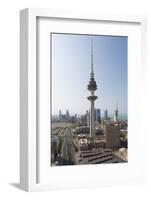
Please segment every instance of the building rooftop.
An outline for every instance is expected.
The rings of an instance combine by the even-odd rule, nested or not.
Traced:
[[[79,161],[80,163],[78,164],[92,164],[109,163],[120,163],[124,161],[118,157],[115,156],[111,150],[112,149],[96,148],[95,150],[95,148],[91,150],[86,150],[80,151],[79,157]]]

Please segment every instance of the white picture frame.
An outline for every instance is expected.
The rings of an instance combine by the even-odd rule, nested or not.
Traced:
[[[47,9],[25,9],[20,11],[20,182],[21,188],[27,191],[52,190],[53,189],[65,189],[77,187],[95,187],[109,185],[117,185],[121,184],[125,185],[129,184],[142,183],[146,182],[147,175],[146,170],[146,158],[144,155],[138,169],[138,173],[133,175],[131,170],[129,177],[123,179],[118,176],[116,181],[114,176],[110,170],[110,177],[103,178],[104,181],[101,183],[97,180],[99,176],[98,177],[94,172],[93,183],[91,178],[89,183],[86,178],[83,182],[81,181],[74,183],[74,176],[70,183],[66,181],[65,183],[60,184],[54,183],[50,176],[48,182],[41,182],[38,177],[43,173],[39,167],[44,171],[44,169],[39,162],[39,156],[42,152],[39,147],[39,134],[38,136],[39,128],[39,96],[39,83],[37,66],[39,61],[38,55],[38,39],[37,34],[38,28],[38,24],[37,20],[40,18],[50,20],[52,19],[69,20],[70,22],[78,20],[84,23],[86,22],[97,23],[101,22],[115,24],[125,24],[128,26],[138,25],[140,33],[140,41],[138,41],[141,49],[140,60],[140,71],[137,78],[139,78],[141,73],[142,78],[138,87],[143,84],[143,80],[145,79],[146,61],[146,47],[147,43],[146,38],[146,16],[131,16],[102,14],[98,13],[75,12],[55,11]],[[72,173],[75,169],[75,173],[80,173],[80,168],[69,168],[64,172],[66,173],[70,171]],[[144,145],[143,154],[145,150],[145,134],[142,140],[138,139],[139,145]],[[99,166],[91,166],[87,171],[88,174],[92,169],[99,170]],[[47,114],[44,118],[50,122]],[[140,100],[136,105],[140,106]],[[48,176],[45,172],[42,176]],[[54,172],[55,176],[57,176],[57,172]],[[47,80],[45,84],[48,84]],[[134,146],[134,148],[139,146]],[[47,72],[49,72],[50,68]]]

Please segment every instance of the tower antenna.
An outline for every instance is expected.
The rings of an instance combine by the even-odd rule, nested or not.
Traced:
[[[93,63],[93,38],[91,38],[91,76],[90,74],[91,78],[94,78]]]

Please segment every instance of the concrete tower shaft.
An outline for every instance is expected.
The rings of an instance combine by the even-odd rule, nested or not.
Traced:
[[[94,120],[95,122],[94,115],[95,101],[98,97],[94,95],[94,91],[98,89],[97,88],[96,82],[94,76],[93,61],[93,41],[91,38],[91,67],[90,80],[88,85],[88,89],[91,93],[91,96],[87,97],[87,98],[90,102],[91,103],[90,116],[90,137],[93,138],[95,137],[95,127]]]

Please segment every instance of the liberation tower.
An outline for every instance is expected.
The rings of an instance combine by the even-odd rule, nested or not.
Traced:
[[[93,65],[93,41],[91,38],[91,67],[90,80],[88,85],[88,89],[91,93],[91,96],[87,97],[87,98],[90,102],[91,103],[90,114],[90,137],[93,138],[95,137],[95,132],[94,117],[94,103],[95,101],[98,97],[94,95],[94,91],[98,89],[97,88],[96,82],[94,78]]]

